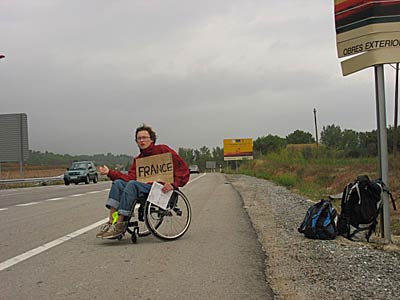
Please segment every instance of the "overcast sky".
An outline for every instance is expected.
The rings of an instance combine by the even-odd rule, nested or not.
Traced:
[[[0,60],[0,113],[27,113],[30,149],[65,154],[92,154],[96,153],[137,154],[137,147],[132,138],[136,127],[143,123],[151,124],[157,132],[160,143],[166,143],[177,150],[181,147],[194,148],[223,146],[223,138],[255,138],[272,134],[284,137],[298,129],[315,134],[313,108],[317,109],[318,129],[331,124],[358,131],[369,131],[376,128],[374,77],[373,67],[343,78],[337,56],[334,24],[333,1],[309,0],[200,0],[0,0],[0,54],[7,56]],[[393,126],[394,69],[385,65],[387,122]]]

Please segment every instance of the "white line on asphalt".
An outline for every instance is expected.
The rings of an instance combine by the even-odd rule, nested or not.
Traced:
[[[40,202],[29,202],[31,203],[27,203],[15,205],[16,206],[20,207],[24,206],[28,206],[37,204]]]
[[[85,195],[83,194],[73,194],[75,195],[70,195],[70,197],[77,197]]]
[[[53,198],[45,200],[43,200],[47,202],[48,201],[56,201],[66,199],[63,197],[59,197],[61,198]]]
[[[12,258],[0,263],[0,271],[4,270],[14,265],[27,259],[43,252],[51,248],[63,243],[91,230],[97,227],[106,222],[109,219],[107,218],[99,221],[95,223],[88,226],[66,235],[55,240],[42,245],[34,249],[28,251]]]
[[[8,208],[0,208],[0,211],[8,210]]]
[[[86,193],[88,194],[93,194],[101,192],[102,191],[92,191],[90,192]]]
[[[208,173],[203,173],[203,174],[197,177],[192,180],[191,180],[187,183],[189,184],[197,180],[198,179],[199,179],[206,175]]]

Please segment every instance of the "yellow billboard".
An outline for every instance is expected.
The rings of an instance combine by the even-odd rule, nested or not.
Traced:
[[[224,159],[225,161],[232,160],[249,160],[253,159],[253,142],[251,138],[242,138],[236,139],[238,138],[234,139],[224,139]]]

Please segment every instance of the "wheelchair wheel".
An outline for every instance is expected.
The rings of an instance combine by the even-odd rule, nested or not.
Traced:
[[[185,195],[180,190],[174,190],[166,210],[162,209],[155,205],[149,202],[146,203],[145,210],[145,216],[144,216],[146,225],[151,232],[157,237],[163,240],[174,240],[183,236],[188,229],[191,222],[191,209],[189,201]]]

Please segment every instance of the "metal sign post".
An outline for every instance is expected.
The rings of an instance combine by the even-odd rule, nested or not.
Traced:
[[[379,157],[379,174],[383,182],[389,187],[388,174],[388,155],[387,142],[386,119],[385,91],[384,82],[384,72],[383,65],[376,65],[375,68],[375,82],[376,96],[377,118],[378,149]],[[388,193],[382,193],[383,205],[383,234],[385,243],[391,243],[390,213],[389,204],[389,197]]]

